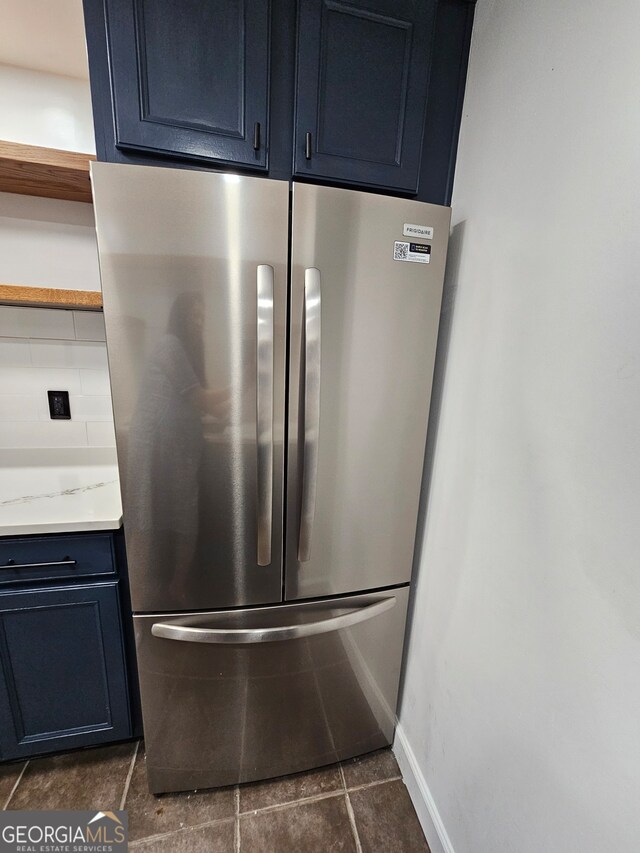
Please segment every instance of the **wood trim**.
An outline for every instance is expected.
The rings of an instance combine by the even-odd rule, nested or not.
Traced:
[[[59,308],[93,310],[102,310],[102,292],[51,288],[45,288],[0,284],[0,304],[19,306],[55,307]]]
[[[94,155],[21,144],[0,140],[0,191],[91,203],[92,197],[89,173],[89,162],[96,159]]]

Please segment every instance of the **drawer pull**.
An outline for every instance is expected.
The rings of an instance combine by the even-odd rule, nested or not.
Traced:
[[[294,640],[331,632],[347,628],[370,619],[395,606],[397,599],[393,596],[375,601],[365,606],[354,606],[344,613],[315,621],[257,628],[210,628],[197,625],[181,624],[177,621],[167,623],[159,622],[152,625],[151,632],[153,636],[166,639],[198,643],[239,644],[262,643],[272,641]],[[297,607],[288,608],[295,617]]]
[[[71,567],[76,567],[77,561],[66,556],[62,560],[36,563],[17,564],[13,559],[8,560],[6,564],[1,568],[20,569],[29,569],[53,567],[62,567],[66,566]]]

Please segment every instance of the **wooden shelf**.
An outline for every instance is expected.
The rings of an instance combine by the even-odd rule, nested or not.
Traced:
[[[11,285],[0,285],[0,304],[19,306],[58,307],[59,308],[89,310],[102,310],[102,292],[49,288],[45,288]]]
[[[91,203],[92,197],[89,170],[89,162],[96,159],[94,155],[26,145],[0,140],[0,191]]]

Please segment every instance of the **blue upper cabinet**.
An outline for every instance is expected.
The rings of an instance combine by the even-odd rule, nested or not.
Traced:
[[[264,170],[268,167],[269,0],[105,0],[107,37],[115,129],[115,147],[124,150],[134,150],[230,164]]]
[[[154,0],[83,0],[98,160],[189,168],[250,170],[279,179],[298,178],[391,193],[442,204],[450,199],[474,8],[472,0]]]
[[[418,187],[436,5],[433,0],[299,0],[294,169],[296,175],[328,181],[363,185],[415,194]]]

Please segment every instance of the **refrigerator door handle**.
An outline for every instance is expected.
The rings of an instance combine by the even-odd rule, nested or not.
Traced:
[[[273,498],[273,413],[274,305],[274,269],[268,265],[257,265],[257,333],[256,422],[257,459],[257,564],[265,567],[271,563]]]
[[[289,624],[259,628],[210,628],[174,622],[168,623],[157,622],[152,625],[151,632],[154,637],[188,642],[218,644],[248,644],[299,639],[344,629],[368,620],[395,606],[396,602],[395,596],[391,596],[367,605],[350,608],[348,612],[315,621],[298,624]]]
[[[311,542],[316,500],[320,407],[321,361],[321,276],[318,268],[309,268],[305,270],[304,291],[304,348],[303,357],[304,369],[303,430],[301,479],[301,501],[298,548],[298,562],[309,561],[311,554]]]

